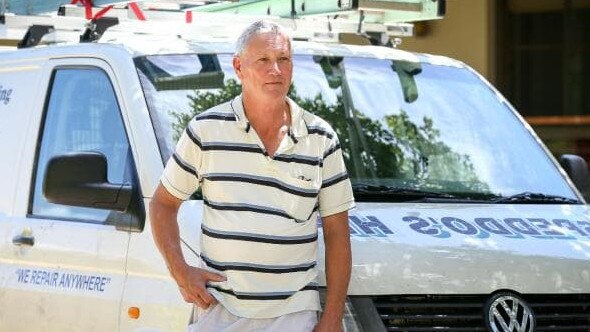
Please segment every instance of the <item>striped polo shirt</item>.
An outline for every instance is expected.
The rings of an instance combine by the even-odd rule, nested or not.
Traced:
[[[298,311],[320,309],[317,287],[317,217],[330,215],[352,209],[354,202],[350,181],[347,174],[336,134],[327,122],[301,108],[288,98],[292,122],[288,133],[281,142],[274,156],[269,156],[262,142],[245,117],[241,96],[193,117],[180,139],[175,152],[166,165],[161,182],[172,195],[185,200],[201,186],[204,206],[200,243],[201,259],[209,269],[225,275],[227,281],[208,283],[208,290],[229,311],[238,316],[252,318],[271,318]]]

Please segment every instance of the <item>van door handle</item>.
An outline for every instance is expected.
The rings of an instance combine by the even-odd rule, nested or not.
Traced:
[[[34,246],[35,240],[34,236],[22,235],[17,235],[12,239],[12,243],[15,245],[19,246],[23,245],[30,246]]]

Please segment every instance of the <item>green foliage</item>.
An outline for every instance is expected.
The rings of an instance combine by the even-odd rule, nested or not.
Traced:
[[[172,128],[174,132],[174,140],[177,141],[188,124],[193,117],[213,107],[228,101],[241,93],[241,86],[235,79],[228,79],[223,89],[212,91],[203,91],[195,90],[192,95],[187,95],[192,113],[182,113],[171,111],[169,112],[174,120],[172,123]]]
[[[402,152],[398,167],[400,168],[401,178],[414,178],[422,185],[428,185],[434,189],[439,188],[448,190],[450,185],[454,186],[456,191],[472,191],[485,192],[489,191],[489,186],[479,180],[469,156],[455,152],[439,139],[441,133],[434,127],[432,119],[424,117],[423,124],[418,126],[410,120],[406,112],[401,110],[399,114],[385,116],[385,122],[394,139],[390,144],[400,147]],[[439,182],[438,186],[432,185]]]
[[[489,191],[489,186],[479,180],[469,156],[456,153],[440,139],[440,133],[434,126],[432,119],[424,117],[421,124],[414,124],[403,109],[397,114],[388,115],[381,121],[371,119],[355,108],[350,116],[346,116],[343,97],[339,94],[335,104],[329,105],[320,93],[312,98],[303,98],[298,95],[296,88],[292,86],[288,96],[304,109],[316,114],[331,124],[339,137],[346,166],[354,181],[362,182],[373,181],[378,184],[390,181],[398,184],[404,182],[407,186],[450,191],[468,191],[485,192]],[[236,80],[229,79],[223,89],[212,91],[194,91],[193,95],[188,95],[192,112],[188,114],[170,112],[174,120],[173,126],[176,140],[192,118],[210,108],[230,100],[241,93],[241,87]]]
[[[367,177],[361,175],[368,173],[378,178],[397,177],[397,156],[400,152],[399,147],[389,144],[394,138],[378,121],[374,121],[355,110],[355,115],[361,126],[355,126],[346,116],[342,95],[338,95],[336,103],[332,105],[328,105],[320,94],[316,95],[313,99],[305,99],[298,96],[294,87],[289,94],[290,98],[303,108],[317,115],[328,122],[336,132],[342,147],[343,155],[349,173],[356,177]],[[359,144],[361,135],[368,146],[359,147],[364,153],[352,151],[352,147]],[[355,163],[353,158],[360,158],[361,163]]]
[[[375,180],[394,179],[398,182],[402,181],[416,187],[427,187],[431,189],[452,189],[456,191],[470,191],[485,192],[489,191],[489,186],[479,180],[468,155],[462,155],[451,150],[440,138],[440,133],[434,126],[432,119],[424,117],[421,125],[414,124],[403,109],[399,114],[386,115],[383,122],[371,119],[358,110],[353,110],[354,120],[347,117],[342,95],[338,95],[336,103],[329,106],[320,94],[310,99],[301,98],[297,94],[296,89],[292,87],[288,96],[303,108],[319,116],[331,124],[340,140],[346,166],[352,177],[361,182]],[[355,156],[359,161],[355,162]]]

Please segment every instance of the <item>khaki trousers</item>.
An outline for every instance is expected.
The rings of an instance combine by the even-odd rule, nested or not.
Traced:
[[[318,321],[318,312],[309,310],[293,313],[274,318],[266,319],[255,319],[239,317],[232,314],[219,304],[217,304],[207,309],[203,309],[195,307],[194,314],[196,319],[195,323],[188,325],[187,332],[243,332],[266,331],[289,332],[312,332]]]

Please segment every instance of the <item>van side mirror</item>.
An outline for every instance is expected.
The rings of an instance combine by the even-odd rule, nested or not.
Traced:
[[[564,169],[577,188],[584,197],[587,202],[590,201],[590,173],[588,169],[588,165],[584,159],[579,156],[569,154],[565,154],[559,157],[559,161],[561,165]]]
[[[76,152],[53,157],[48,163],[43,184],[43,193],[46,199],[52,203],[84,207],[123,211],[127,210],[130,204],[132,195],[132,186],[127,184],[110,184],[107,179],[107,160],[103,154],[96,152]]]

